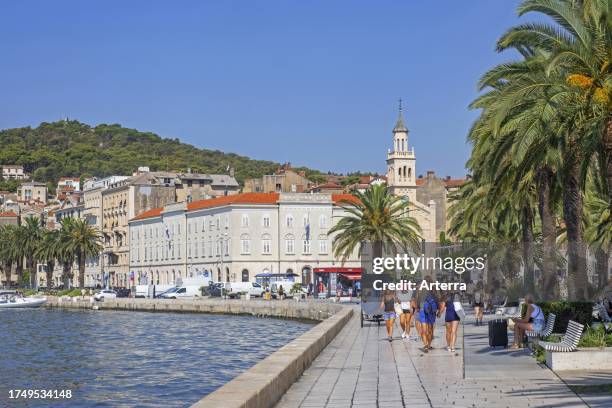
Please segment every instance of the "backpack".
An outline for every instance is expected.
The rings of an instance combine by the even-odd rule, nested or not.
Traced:
[[[425,300],[424,305],[424,313],[428,315],[431,315],[436,313],[438,309],[438,304],[435,299],[431,294],[428,294]]]

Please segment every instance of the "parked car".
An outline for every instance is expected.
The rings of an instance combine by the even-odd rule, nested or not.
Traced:
[[[131,291],[130,289],[126,288],[118,288],[120,289],[115,289],[118,298],[126,298],[130,297]]]
[[[103,300],[104,299],[108,299],[117,298],[117,292],[113,290],[108,289],[104,289],[94,295],[94,300],[99,301]]]
[[[164,295],[169,295],[176,292],[179,288],[180,287],[173,287],[169,289],[158,294],[156,294],[155,298],[169,298]]]

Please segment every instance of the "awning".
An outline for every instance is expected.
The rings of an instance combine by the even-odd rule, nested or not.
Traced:
[[[330,273],[351,274],[361,274],[363,270],[361,267],[325,267],[323,268],[314,268],[313,271],[315,273]]]
[[[361,280],[361,274],[341,274],[339,275],[349,280],[354,281]]]

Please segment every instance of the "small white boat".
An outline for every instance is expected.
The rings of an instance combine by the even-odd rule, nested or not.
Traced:
[[[47,302],[46,298],[25,297],[11,296],[5,296],[0,299],[0,309],[11,308],[35,308],[40,306]]]

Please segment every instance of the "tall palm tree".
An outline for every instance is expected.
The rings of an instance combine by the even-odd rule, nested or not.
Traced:
[[[20,240],[20,244],[24,253],[26,261],[26,268],[30,273],[30,285],[32,288],[36,288],[38,284],[37,273],[37,261],[36,254],[42,239],[43,233],[43,229],[41,225],[39,217],[28,217],[22,225],[22,239]]]
[[[62,284],[64,289],[68,289],[73,278],[72,267],[75,260],[75,256],[74,252],[68,249],[68,243],[71,239],[71,232],[74,219],[72,218],[62,218],[60,222],[60,228],[58,234],[58,240],[56,246],[58,262],[62,265]]]
[[[44,230],[40,244],[38,247],[35,255],[37,259],[46,263],[46,280],[47,288],[53,287],[53,273],[56,260],[60,258],[60,230]]]
[[[12,247],[15,236],[16,226],[10,225],[4,225],[0,227],[0,267],[5,276],[6,285],[10,285],[13,265],[15,260],[13,254],[13,249]]]
[[[74,219],[68,224],[68,230],[63,243],[63,250],[74,254],[78,267],[79,288],[83,289],[85,285],[85,264],[87,258],[98,256],[102,248],[101,240],[101,236],[98,230],[83,220],[79,219]]]
[[[410,207],[409,203],[400,197],[390,194],[386,185],[373,185],[363,192],[355,191],[352,199],[340,202],[347,214],[342,217],[334,227],[330,230],[330,234],[335,234],[333,241],[333,255],[345,261],[356,249],[362,251],[362,245],[372,244],[372,257],[382,257],[384,250],[408,250],[419,251],[421,240],[421,230],[416,219],[409,215]]]

